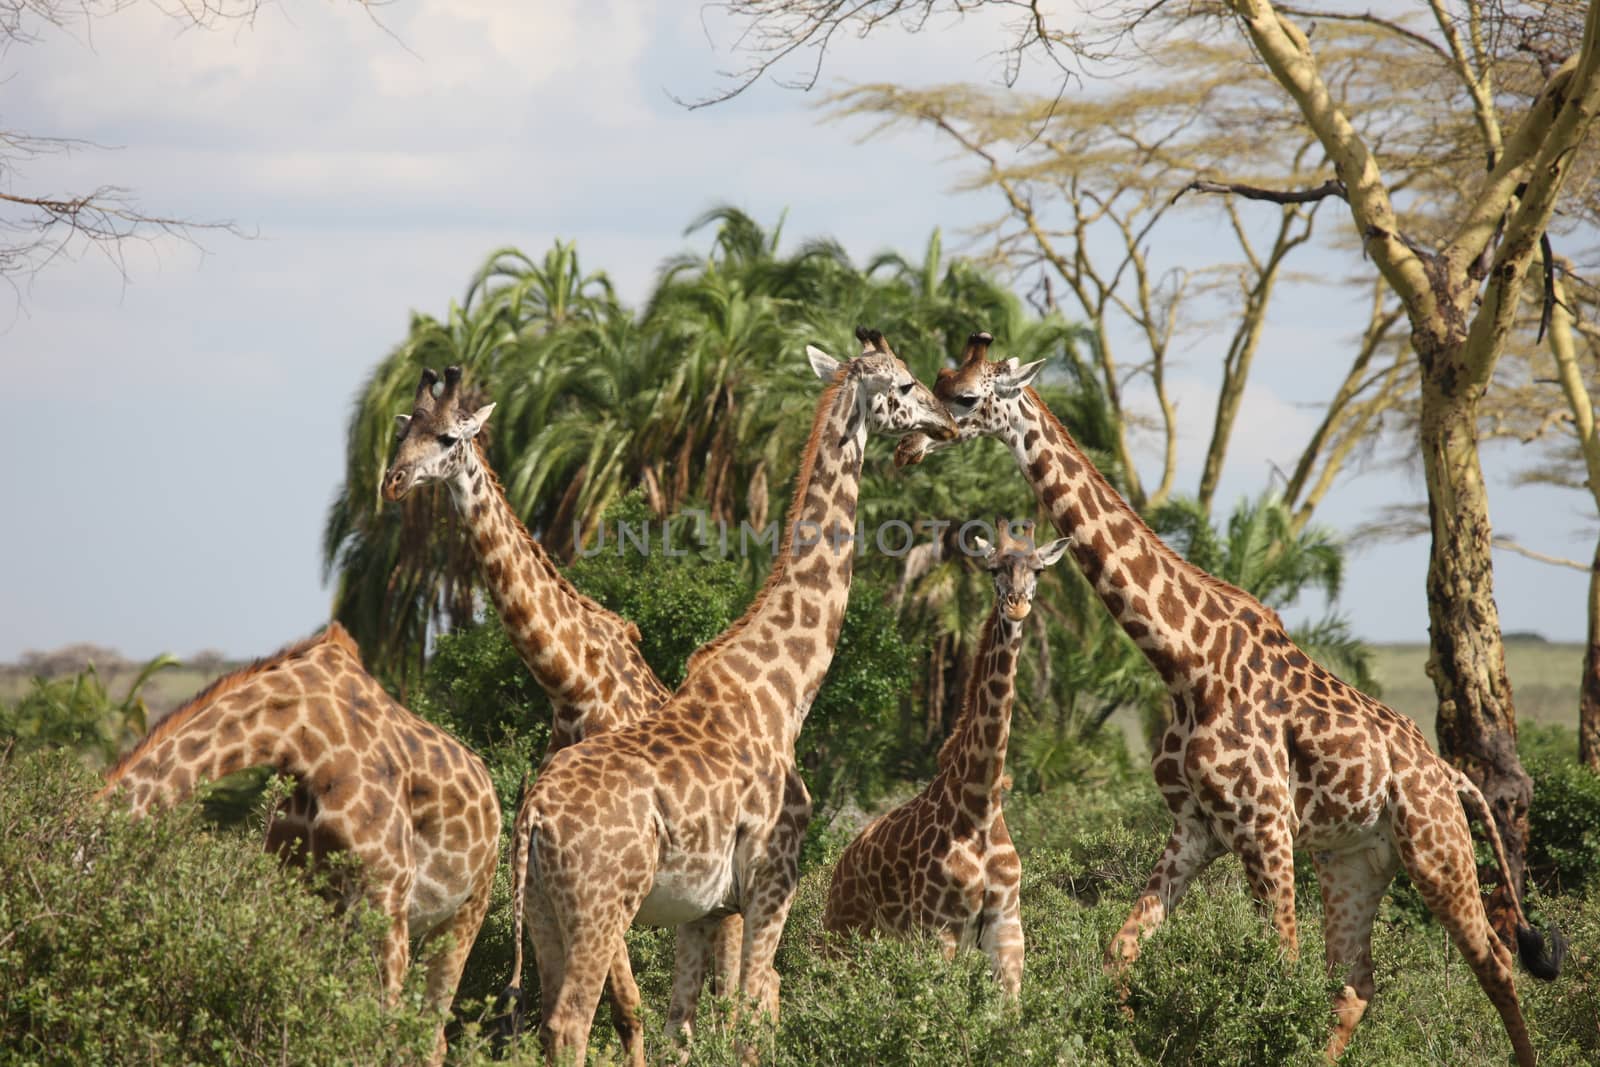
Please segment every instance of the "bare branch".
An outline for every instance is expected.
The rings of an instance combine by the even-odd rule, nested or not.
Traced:
[[[1024,56],[1034,52],[1054,64],[1068,79],[1076,76],[1085,62],[1111,58],[1105,43],[1053,24],[1037,0],[855,0],[712,0],[702,9],[720,11],[741,27],[734,39],[734,48],[751,56],[742,68],[720,72],[730,85],[693,101],[669,94],[679,104],[693,110],[730,100],[794,57],[808,56],[805,74],[778,83],[785,87],[807,91],[817,86],[828,49],[841,32],[862,38],[890,25],[915,34],[937,16],[963,17],[979,6],[1014,10],[1016,15],[1007,26],[1010,42],[1000,50],[1005,84],[1014,85],[1020,73]],[[1106,33],[1106,41],[1121,35],[1116,30]]]
[[[1526,547],[1506,536],[1495,535],[1491,540],[1494,548],[1511,552],[1542,563],[1574,569],[1587,574],[1591,569],[1590,565],[1567,558],[1550,555]]]
[[[1170,202],[1175,203],[1185,194],[1192,191],[1236,195],[1249,199],[1266,201],[1281,204],[1301,204],[1319,201],[1332,196],[1347,200],[1347,191],[1343,182],[1335,177],[1312,189],[1279,191],[1262,188],[1241,183],[1220,182],[1198,179],[1190,182],[1172,195]]]

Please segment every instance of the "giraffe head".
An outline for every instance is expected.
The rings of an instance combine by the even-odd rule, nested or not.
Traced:
[[[1026,390],[1042,368],[1043,360],[1023,365],[1014,358],[992,362],[987,359],[987,349],[994,339],[986,331],[970,335],[959,367],[940,369],[934,392],[953,417],[959,429],[956,438],[940,441],[916,433],[904,437],[896,449],[895,460],[897,466],[915,465],[931,453],[951,444],[981,436],[998,436],[1011,424]]]
[[[944,406],[926,386],[919,382],[890,348],[880,331],[858,326],[856,335],[863,345],[861,354],[853,359],[841,361],[808,344],[807,353],[814,371],[824,382],[833,383],[852,379],[858,384],[858,406],[855,418],[865,420],[869,432],[899,438],[914,435],[931,440],[946,441],[955,439],[958,427]]]
[[[997,545],[991,545],[980,537],[973,539],[986,569],[990,570],[995,585],[996,601],[1005,618],[1013,622],[1021,622],[1029,614],[1036,591],[1038,574],[1058,561],[1072,542],[1070,537],[1056,539],[1041,546],[1034,543],[1032,522],[1012,523],[1003,518],[996,521]]]
[[[474,436],[482,429],[495,405],[491,403],[469,412],[462,409],[459,388],[462,372],[458,365],[446,368],[443,391],[436,396],[434,390],[439,376],[431,369],[423,369],[411,415],[397,414],[398,444],[395,456],[382,482],[382,494],[387,501],[397,501],[418,485],[450,479],[467,464]]]

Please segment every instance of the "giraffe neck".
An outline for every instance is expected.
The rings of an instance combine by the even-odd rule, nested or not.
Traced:
[[[477,440],[473,440],[464,466],[448,483],[453,502],[468,527],[472,547],[495,607],[519,654],[554,706],[556,742],[582,737],[590,727],[609,728],[621,723],[613,717],[640,717],[664,703],[671,693],[656,677],[638,649],[638,631],[633,625],[577,591],[513,511]],[[597,684],[596,672],[609,672],[604,685]]]
[[[791,747],[829,668],[847,605],[855,552],[855,516],[867,431],[864,417],[858,411],[859,382],[849,375],[823,393],[800,467],[783,540],[768,579],[742,618],[695,656],[690,671],[715,662],[730,664],[739,676],[763,671],[778,694],[773,720],[761,725],[762,731],[784,737]]]
[[[1170,691],[1191,689],[1219,624],[1241,612],[1253,611],[1276,623],[1276,614],[1242,591],[1210,576],[1168,547],[1114,489],[1033,390],[1028,389],[1005,436],[1008,446],[1060,533],[1073,537],[1072,556],[1102,602],[1163,678]]]
[[[1001,807],[1000,796],[1004,773],[1015,689],[1014,682],[1023,630],[1022,623],[1005,618],[998,600],[986,623],[965,694],[960,722],[937,757],[943,786],[957,809],[977,826],[987,827]]]
[[[265,765],[305,782],[320,768],[327,770],[329,752],[358,742],[357,735],[371,729],[353,719],[375,717],[376,708],[391,706],[391,700],[343,644],[331,628],[321,636],[223,678],[162,720],[106,774],[101,797],[121,786],[129,790],[132,810],[137,814],[178,803],[193,793],[198,785],[247,768]]]

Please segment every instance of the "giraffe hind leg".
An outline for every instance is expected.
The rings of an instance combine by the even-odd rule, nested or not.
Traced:
[[[1374,918],[1400,861],[1386,841],[1381,846],[1335,854],[1313,853],[1324,908],[1325,956],[1330,977],[1344,979],[1343,989],[1333,997],[1335,1024],[1325,1051],[1329,1061],[1337,1059],[1346,1047],[1374,994],[1371,936]]]
[[[1437,817],[1421,815],[1408,804],[1395,815],[1395,835],[1403,864],[1429,909],[1445,928],[1502,1019],[1520,1067],[1534,1067],[1536,1058],[1515,990],[1511,952],[1491,928],[1483,904],[1476,872],[1476,861],[1465,816],[1458,804],[1450,803],[1449,826],[1439,827]],[[1431,846],[1424,852],[1416,843],[1426,827]]]
[[[480,879],[480,884],[449,921],[428,934],[424,943],[447,937],[451,941],[429,961],[426,988],[427,1003],[436,1010],[447,1012],[452,1005],[463,970],[489,907],[493,881],[493,863]],[[429,1062],[434,1067],[443,1062],[446,1049],[443,1021],[440,1023],[433,1055]]]
[[[625,939],[619,938],[616,953],[608,974],[608,985],[613,1024],[623,1048],[625,1058],[631,1067],[644,1067],[645,1056],[642,1026],[639,1014],[642,1001],[632,970]]]

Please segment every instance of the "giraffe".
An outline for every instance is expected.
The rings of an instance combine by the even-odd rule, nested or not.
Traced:
[[[687,1040],[703,975],[704,945],[718,917],[737,910],[745,917],[740,993],[776,1018],[778,989],[771,963],[797,884],[799,850],[811,803],[794,763],[794,742],[827,671],[845,612],[852,571],[856,504],[867,434],[952,436],[956,427],[926,387],[916,381],[877,331],[860,330],[862,355],[842,362],[808,345],[811,368],[826,383],[800,464],[785,538],[766,582],[742,619],[698,654],[688,678],[661,712],[643,722],[591,737],[556,754],[531,789],[529,918],[543,993],[541,1036],[547,1057],[582,1062],[610,948],[631,922],[679,927],[675,972],[668,1031]]]
[[[544,760],[582,738],[638,721],[659,709],[671,695],[641,654],[639,628],[578,591],[536,541],[511,506],[478,438],[496,405],[467,406],[461,387],[462,368],[453,365],[445,369],[442,390],[434,395],[440,377],[431,369],[422,370],[411,413],[396,415],[399,443],[381,486],[385,499],[394,503],[422,485],[442,482],[467,529],[484,583],[521,659],[552,702],[551,736]],[[514,925],[513,974],[500,1002],[509,1012],[503,1028],[513,1034],[521,1028],[522,925],[528,808],[520,802],[513,822],[511,856]],[[638,994],[625,944],[620,943],[609,981],[614,1024],[633,1062],[642,1063]],[[718,986],[725,990],[736,986],[742,920],[731,915],[720,930],[716,945]]]
[[[488,907],[498,855],[501,814],[485,765],[466,747],[396,703],[363,667],[356,643],[337,622],[318,634],[220,679],[161,721],[106,774],[101,798],[121,792],[137,816],[178,803],[202,782],[264,764],[295,778],[316,807],[307,837],[312,856],[347,850],[360,860],[360,879],[368,900],[391,919],[383,948],[382,981],[391,1004],[397,999],[409,960],[410,937],[452,939],[429,965],[426,996],[431,1007],[446,1012]],[[431,1063],[442,1062],[446,1046],[441,1022]]]
[[[1027,526],[1014,538],[1011,523],[997,521],[997,546],[975,538],[975,544],[995,583],[995,601],[984,628],[965,694],[961,719],[940,751],[938,773],[920,794],[870,823],[843,851],[833,872],[823,919],[826,930],[838,933],[878,929],[900,934],[929,929],[940,938],[947,958],[974,943],[986,954],[1008,1000],[1019,997],[1024,960],[1024,941],[1019,909],[1020,863],[1005,822],[1001,795],[1016,670],[1025,619],[1030,612],[1039,572],[1057,561],[1068,547],[1066,537],[1036,549]]]
[[[1286,952],[1297,952],[1293,850],[1311,852],[1324,905],[1325,954],[1330,976],[1344,978],[1326,1054],[1332,1060],[1343,1051],[1374,993],[1370,932],[1381,898],[1397,870],[1404,869],[1454,941],[1501,1017],[1521,1067],[1531,1067],[1535,1057],[1514,988],[1511,953],[1488,923],[1480,892],[1467,811],[1480,818],[1505,884],[1520,957],[1533,976],[1554,980],[1566,947],[1558,930],[1549,941],[1531,927],[1506,873],[1505,852],[1483,796],[1469,780],[1432,751],[1414,722],[1335,677],[1294,645],[1277,615],[1250,595],[1197,569],[1163,543],[1115,491],[1029,385],[1043,364],[988,360],[989,334],[972,335],[959,367],[941,371],[935,390],[958,423],[960,439],[991,435],[1005,442],[1060,532],[1073,537],[1072,556],[1108,610],[1160,674],[1170,694],[1174,716],[1151,757],[1154,776],[1174,823],[1170,838],[1132,913],[1106,949],[1106,969],[1119,974],[1138,957],[1141,941],[1164,922],[1194,876],[1229,850],[1237,855]],[[913,464],[945,443],[909,436],[897,448],[896,463]]]

